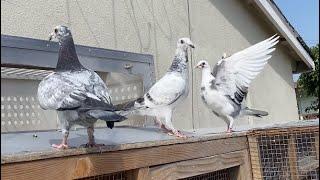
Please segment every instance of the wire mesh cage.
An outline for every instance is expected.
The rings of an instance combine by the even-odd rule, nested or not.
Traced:
[[[253,176],[254,179],[264,179],[268,180],[275,179],[284,179],[282,180],[297,179],[301,180],[308,179],[319,179],[319,126],[311,126],[309,127],[289,127],[281,129],[279,128],[256,130],[252,131],[248,136]]]
[[[130,176],[130,174],[129,173],[125,171],[120,171],[122,172],[118,172],[109,174],[104,174],[96,176],[92,176],[78,179],[76,180],[128,180]]]
[[[227,168],[229,169],[224,169],[217,171],[208,173],[195,176],[181,179],[179,180],[231,180],[232,178],[232,176],[233,168]]]

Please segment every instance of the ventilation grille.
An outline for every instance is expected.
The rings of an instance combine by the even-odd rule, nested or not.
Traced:
[[[319,132],[318,127],[312,127],[308,128],[297,128],[277,130],[270,130],[255,132],[249,140],[251,159],[254,179],[264,179],[268,180],[275,179],[283,180],[298,179],[319,179]]]
[[[130,179],[128,177],[128,173],[127,173],[124,171],[120,172],[118,172],[110,174],[106,174],[95,176],[88,177],[77,179],[78,180],[126,180]]]
[[[14,79],[27,79],[40,80],[42,79],[54,71],[47,70],[31,69],[17,68],[5,67],[1,67],[1,78]]]
[[[199,175],[191,177],[180,179],[181,180],[231,180],[231,175],[233,170],[230,167],[229,169],[225,169],[209,173]]]

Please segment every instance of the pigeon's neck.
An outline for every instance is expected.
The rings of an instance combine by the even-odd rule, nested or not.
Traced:
[[[201,87],[211,86],[210,85],[211,81],[215,79],[212,75],[211,72],[211,68],[206,67],[208,68],[203,68],[202,71],[202,78]]]
[[[187,71],[187,67],[188,57],[187,50],[185,50],[181,48],[177,48],[176,51],[173,61],[168,71],[169,72],[175,72],[186,73]]]
[[[59,56],[56,68],[56,71],[61,71],[78,70],[85,69],[80,62],[77,56],[73,39],[71,35],[70,36],[64,37],[63,38],[59,43],[60,45],[59,52]]]

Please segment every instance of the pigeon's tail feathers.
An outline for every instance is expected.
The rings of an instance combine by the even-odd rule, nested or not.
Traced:
[[[112,129],[114,126],[114,122],[106,122],[108,128]]]
[[[133,114],[140,114],[139,112],[144,109],[149,108],[144,105],[144,99],[145,98],[141,97],[137,99],[136,100],[120,104],[116,105],[115,104],[116,112],[119,114],[123,116],[127,116]]]
[[[258,117],[267,116],[268,114],[268,112],[259,110],[251,109],[247,107],[243,109],[243,114],[246,115]]]
[[[144,101],[144,99],[145,98],[141,97],[137,99],[132,101],[126,102],[120,104],[114,105],[114,106],[117,112],[118,111],[125,111],[133,109],[138,104]]]
[[[91,110],[87,112],[87,116],[92,118],[99,119],[106,121],[108,126],[108,121],[109,123],[110,121],[109,125],[113,127],[112,123],[116,122],[120,122],[127,119],[127,118],[115,112],[110,111],[96,110]]]

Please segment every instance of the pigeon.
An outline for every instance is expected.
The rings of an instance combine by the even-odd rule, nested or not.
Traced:
[[[194,67],[202,70],[201,93],[200,91],[201,98],[205,105],[217,116],[223,119],[228,125],[227,132],[232,132],[234,120],[240,116],[245,115],[260,117],[269,115],[267,112],[248,108],[243,105],[242,101],[246,97],[250,83],[263,69],[271,57],[271,53],[275,50],[274,46],[278,43],[279,36],[275,35],[250,47],[236,53],[228,57],[227,57],[225,53],[221,60],[217,62],[212,71],[208,62],[204,60],[198,62],[198,64]]]
[[[123,106],[123,109],[127,109],[127,111],[121,114],[123,115],[134,114],[152,116],[156,116],[156,123],[170,135],[174,135],[178,137],[187,137],[177,129],[175,129],[172,123],[172,113],[175,107],[181,103],[188,95],[188,53],[187,51],[189,47],[194,48],[193,44],[189,38],[180,38],[177,42],[177,47],[173,61],[170,67],[164,76],[158,81],[140,98]]]
[[[59,44],[59,55],[57,64],[54,72],[45,77],[39,84],[37,95],[39,103],[42,109],[47,110],[56,110],[58,115],[63,135],[62,143],[57,145],[53,144],[53,148],[62,149],[68,148],[67,138],[68,138],[70,128],[74,125],[80,125],[87,128],[89,142],[84,146],[89,147],[101,146],[104,144],[96,144],[94,138],[94,123],[99,119],[106,121],[107,127],[113,128],[115,122],[124,121],[126,118],[120,115],[115,112],[116,110],[111,101],[111,99],[106,86],[102,79],[93,71],[86,68],[81,64],[77,56],[73,39],[71,32],[68,27],[60,25],[54,28],[54,32],[50,33],[49,41],[54,38],[58,40]]]

